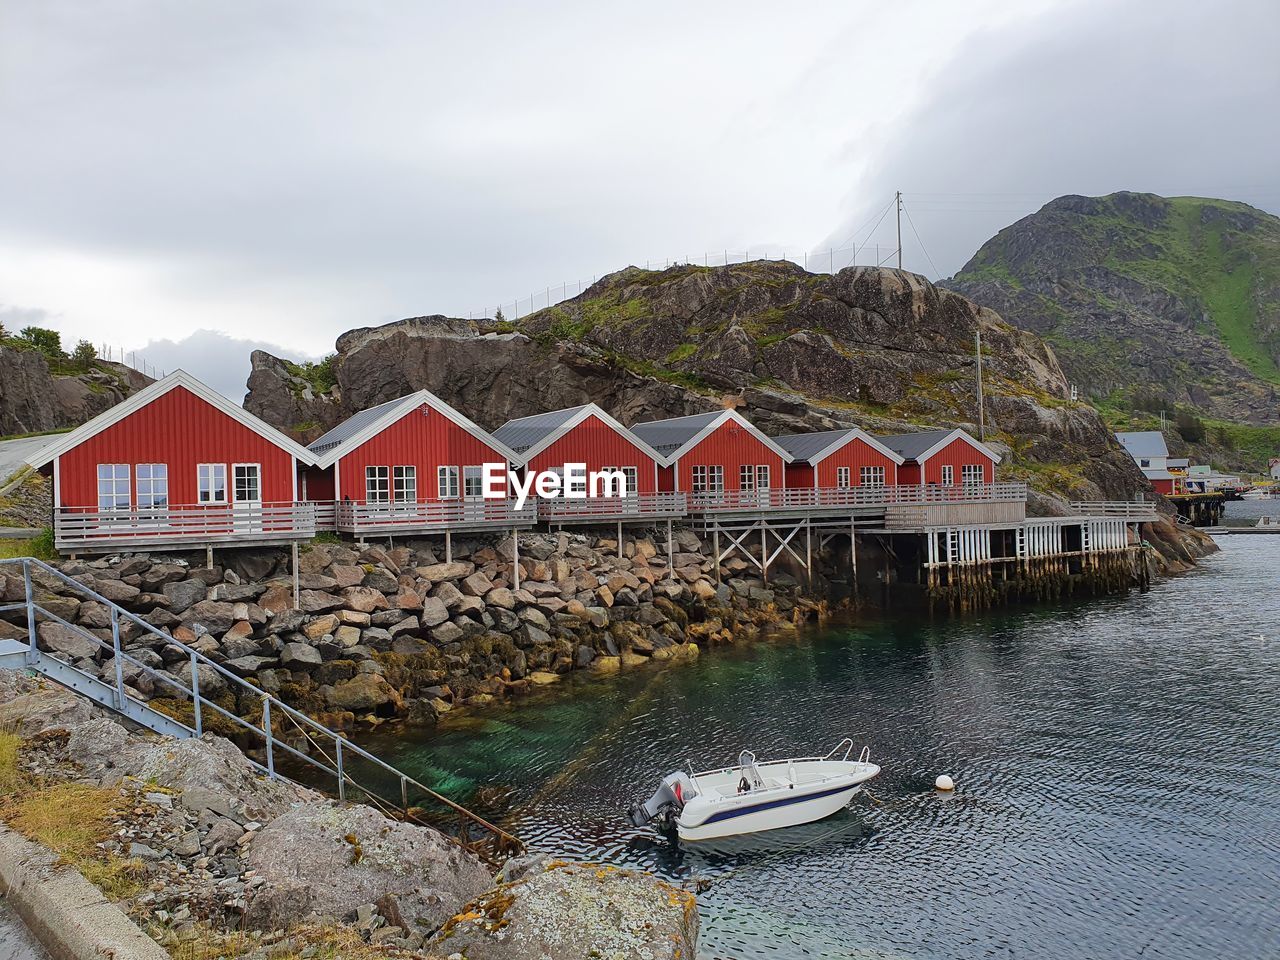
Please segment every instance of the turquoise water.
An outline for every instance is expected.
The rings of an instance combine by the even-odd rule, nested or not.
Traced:
[[[955,619],[921,620],[900,613],[852,628],[704,654],[695,664],[643,669],[607,681],[575,679],[514,706],[415,735],[401,729],[368,741],[388,759],[461,798],[471,798],[534,846],[571,856],[637,865],[675,879],[712,882],[701,896],[702,957],[1199,957],[1280,957],[1280,537],[1237,537],[1199,570],[1139,595]],[[680,846],[630,827],[622,813],[632,800],[647,797],[663,774],[689,760],[697,767],[725,765],[745,746],[766,757],[823,752],[849,734],[885,768],[872,787],[874,795],[821,824],[710,845]],[[942,799],[929,788],[942,771],[956,778],[958,794]]]

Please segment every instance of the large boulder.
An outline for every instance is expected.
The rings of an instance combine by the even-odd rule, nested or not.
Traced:
[[[375,673],[362,673],[333,686],[328,694],[328,701],[333,708],[359,713],[373,712],[388,705],[398,711],[402,706],[401,694],[380,675]]]
[[[326,800],[299,804],[260,829],[249,850],[246,866],[265,881],[253,893],[248,905],[249,922],[267,928],[288,927],[307,914],[339,921],[360,905],[393,900],[400,916],[414,933],[434,930],[491,886],[491,876],[480,860],[431,828],[390,820],[364,804],[340,807]]]
[[[235,605],[227,602],[211,600],[202,600],[194,605],[185,612],[183,620],[189,623],[198,623],[211,633],[220,634],[230,629],[237,621]]]
[[[39,624],[37,628],[38,645],[40,649],[61,656],[66,659],[75,660],[93,656],[103,649],[81,632],[52,621],[48,621]]]
[[[172,613],[181,614],[205,598],[208,587],[203,581],[196,579],[164,582],[160,589],[169,602],[169,609]]]
[[[470,960],[576,960],[586,957],[606,957],[612,960],[689,960],[695,956],[699,922],[694,895],[643,873],[606,866],[551,862],[482,896],[445,925],[432,944],[440,954],[459,954]]]

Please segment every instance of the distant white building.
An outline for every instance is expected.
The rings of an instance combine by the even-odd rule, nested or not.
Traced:
[[[1216,472],[1210,465],[1196,465],[1187,467],[1185,479],[1185,485],[1188,492],[1215,492],[1224,488],[1237,488],[1242,485],[1240,476]]]
[[[1280,458],[1272,458],[1269,462],[1269,472],[1272,479],[1275,480],[1280,481]]]
[[[1118,432],[1115,437],[1134,459],[1138,466],[1159,493],[1170,495],[1181,491],[1181,477],[1169,472],[1169,453],[1165,439],[1160,431],[1136,431],[1134,432]]]

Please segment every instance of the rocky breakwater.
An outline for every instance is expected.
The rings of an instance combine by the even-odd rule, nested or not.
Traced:
[[[37,842],[77,841],[67,858],[174,956],[267,958],[337,956],[366,960],[387,956],[512,958],[606,956],[629,960],[693,957],[698,927],[694,895],[645,875],[592,865],[551,862],[536,856],[509,865],[498,879],[474,856],[429,827],[394,821],[363,804],[343,804],[292,783],[266,780],[231,743],[215,736],[179,741],[137,734],[68,690],[7,671],[0,671],[0,726],[17,735],[16,757],[7,758],[0,817]],[[74,832],[50,828],[52,811],[77,819]]]
[[[745,576],[745,561],[728,561],[724,583],[717,583],[710,559],[696,533],[677,531],[668,570],[666,543],[643,535],[614,540],[566,533],[520,535],[520,585],[516,587],[513,540],[457,542],[447,562],[424,542],[390,548],[314,543],[301,552],[297,608],[286,553],[227,551],[222,565],[208,567],[168,555],[136,555],[62,564],[63,572],[160,629],[160,636],[126,621],[122,628],[125,683],[136,697],[189,722],[193,709],[177,688],[191,685],[191,659],[175,638],[228,670],[339,730],[395,718],[427,724],[461,705],[483,704],[555,682],[575,670],[607,672],[697,655],[699,647],[814,616],[819,608],[795,597],[784,575],[769,586]],[[38,590],[45,608],[111,644],[110,609],[45,577]],[[45,622],[38,627],[40,647],[114,682],[116,664],[107,651],[59,623]],[[262,712],[256,696],[205,665],[200,667],[200,690],[225,709],[258,722]],[[12,612],[13,623],[0,622],[0,636],[25,636],[25,621]],[[0,578],[0,597],[21,600],[21,581]],[[233,725],[207,712],[204,721],[215,731],[235,736]]]

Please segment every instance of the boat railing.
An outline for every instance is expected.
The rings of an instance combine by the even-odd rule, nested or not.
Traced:
[[[822,759],[826,760],[830,760],[844,747],[844,753],[841,760],[847,761],[849,756],[855,745],[852,737],[845,737]]]

